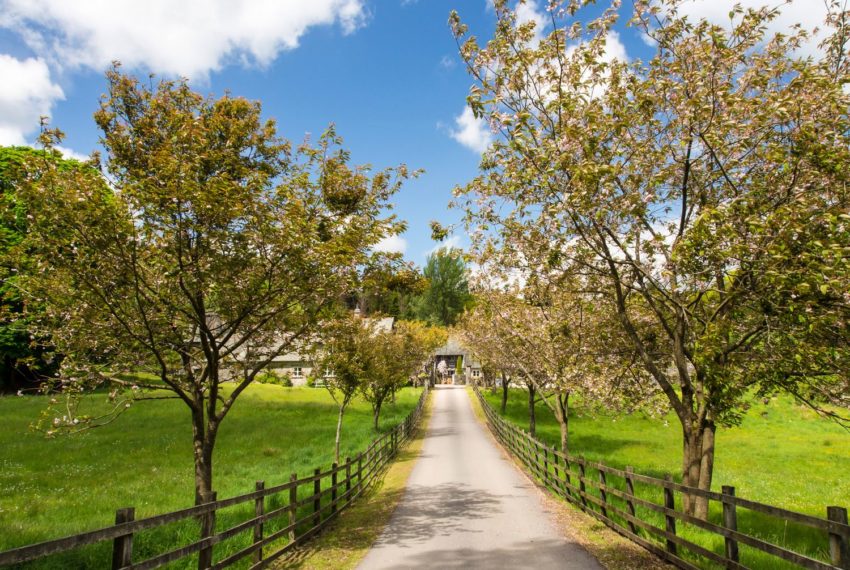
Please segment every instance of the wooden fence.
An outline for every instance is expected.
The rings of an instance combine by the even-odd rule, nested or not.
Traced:
[[[846,508],[828,506],[826,519],[787,510],[738,497],[733,487],[724,486],[721,493],[707,491],[673,482],[670,476],[661,479],[635,473],[632,468],[617,469],[573,455],[564,454],[532,437],[525,431],[502,419],[486,401],[476,386],[475,392],[496,438],[522,462],[536,478],[557,495],[569,501],[613,529],[680,568],[695,569],[703,567],[740,569],[784,566],[821,570],[850,569],[850,531]],[[687,514],[677,507],[683,494],[707,498],[711,507],[708,521]],[[822,541],[822,548],[815,549],[825,560],[814,558],[812,553],[795,552],[784,545],[793,534],[806,536],[806,542]],[[739,519],[765,524],[765,519],[772,519],[774,528],[782,528],[771,541],[739,525]],[[745,555],[741,545],[748,547]]]
[[[0,566],[24,563],[67,552],[89,545],[112,541],[111,568],[139,570],[157,568],[169,563],[196,555],[199,569],[222,569],[249,558],[247,565],[253,570],[267,567],[271,562],[314,535],[354,500],[363,493],[415,431],[422,413],[427,393],[426,389],[421,395],[416,408],[396,427],[373,441],[365,451],[339,465],[335,463],[328,469],[316,468],[311,475],[300,477],[293,472],[288,482],[266,488],[263,481],[257,481],[255,491],[227,499],[217,500],[214,492],[209,502],[174,512],[136,520],[133,507],[117,510],[116,525],[76,535],[0,552]],[[200,532],[199,539],[179,548],[134,562],[134,538],[142,531],[159,528],[179,521],[195,521]],[[223,509],[242,504],[253,505],[253,516],[227,529],[217,530],[216,513]],[[214,546],[241,533],[250,534],[250,545],[217,560],[214,556]],[[273,521],[279,526],[272,532],[265,532]],[[272,496],[278,505],[268,509]]]

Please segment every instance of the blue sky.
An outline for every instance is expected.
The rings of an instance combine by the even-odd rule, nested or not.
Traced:
[[[484,0],[149,0],[0,0],[0,145],[33,143],[41,114],[68,134],[64,146],[70,154],[86,155],[97,147],[98,132],[91,117],[106,86],[102,74],[112,59],[122,60],[125,69],[143,76],[150,72],[167,77],[188,76],[197,90],[219,96],[225,91],[262,102],[265,115],[275,118],[283,136],[298,142],[308,133],[318,134],[333,121],[356,162],[382,167],[403,163],[427,171],[420,179],[408,184],[396,199],[396,213],[410,225],[406,234],[383,244],[420,265],[436,244],[430,240],[429,220],[453,223],[460,215],[447,209],[453,187],[475,177],[480,153],[491,135],[464,107],[470,83],[447,25],[449,11],[456,9],[475,35],[486,39],[492,31],[494,15]],[[794,19],[811,26],[819,24],[823,5],[819,0],[796,0],[776,26],[778,30]],[[620,29],[614,49],[621,58],[647,57],[652,51],[631,29]],[[733,0],[695,0],[688,7],[696,16],[723,19]],[[530,1],[517,9],[521,19],[538,19],[544,14],[544,0]],[[451,244],[465,245],[464,235],[455,235]],[[744,5],[761,5],[764,0],[744,0]]]

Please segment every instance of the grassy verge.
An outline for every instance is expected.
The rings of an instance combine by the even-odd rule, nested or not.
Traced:
[[[280,562],[278,568],[297,568],[303,570],[330,570],[354,568],[363,558],[385,527],[404,493],[406,483],[421,450],[426,429],[431,416],[432,403],[429,398],[417,433],[400,452],[381,479],[372,487],[368,493],[339,515],[338,519],[319,536]]]
[[[133,505],[139,518],[192,506],[194,493],[190,419],[186,408],[178,401],[141,402],[110,426],[75,436],[48,439],[27,429],[45,405],[41,397],[32,396],[0,398],[0,415],[5,423],[0,435],[0,551],[113,524],[116,509]],[[306,474],[316,467],[327,467],[332,462],[336,407],[325,390],[254,384],[240,398],[221,428],[214,461],[215,475],[214,483],[220,499],[252,491],[256,480],[265,480],[268,487],[287,481],[291,472]],[[341,455],[354,455],[377,435],[372,427],[369,404],[355,400],[345,415]],[[404,389],[398,394],[396,403],[384,406],[380,428],[383,432],[400,422],[415,406],[420,390]],[[197,539],[191,523],[186,529],[174,528],[139,538],[137,552],[142,555],[147,543],[160,552],[187,539]],[[37,567],[74,567],[78,560],[56,560]],[[92,406],[102,405],[103,396],[92,396]],[[91,553],[80,560],[95,561]],[[219,523],[227,524],[226,514]]]
[[[755,403],[740,427],[718,430],[714,489],[724,484],[735,486],[739,496],[817,516],[824,517],[827,504],[847,505],[850,487],[850,434],[834,424],[817,416],[786,398],[777,398],[766,402]],[[681,458],[681,436],[672,417],[656,419],[640,416],[592,415],[580,406],[571,411],[571,452],[619,468],[632,465],[639,472],[659,477],[666,473],[678,474]],[[748,533],[822,560],[827,558],[827,540],[824,533],[744,510],[739,513],[739,528]],[[505,418],[522,427],[527,427],[526,393],[518,390],[511,393]],[[538,437],[553,446],[558,442],[558,427],[548,410],[541,405],[538,409]],[[678,533],[696,543],[722,553],[723,539],[683,524]],[[753,568],[788,568],[788,564],[746,547],[742,549],[742,562]],[[661,502],[660,490],[638,484],[635,493],[657,503]],[[663,523],[654,512],[638,513],[643,519],[663,528]],[[499,396],[489,393],[484,396],[498,410]],[[718,522],[721,516],[718,509],[710,514],[711,521]]]
[[[582,512],[566,501],[550,494],[544,493],[547,510],[552,514],[564,533],[577,541],[584,547],[606,568],[614,570],[664,570],[674,568],[639,546],[618,534],[594,518]],[[478,400],[470,388],[469,393],[474,413],[481,423],[486,423],[486,418]],[[521,470],[528,471],[506,449],[505,452]]]

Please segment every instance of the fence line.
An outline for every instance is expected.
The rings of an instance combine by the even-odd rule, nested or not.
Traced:
[[[736,496],[734,487],[723,486],[721,493],[699,489],[673,482],[670,476],[661,479],[635,473],[631,467],[622,470],[562,452],[541,442],[523,430],[500,417],[480,393],[478,387],[473,388],[495,437],[527,467],[536,478],[552,491],[618,532],[680,568],[696,570],[695,560],[684,559],[679,548],[721,567],[733,569],[750,568],[741,562],[740,544],[800,567],[817,570],[850,570],[850,528],[845,507],[829,506],[825,519],[749,500]],[[823,550],[829,559],[828,563],[749,534],[738,527],[739,507],[780,521],[819,530],[824,536]],[[676,509],[676,494],[702,497],[720,504],[719,521],[703,520]],[[723,538],[723,552],[717,552],[688,540],[681,531],[682,524]],[[661,491],[662,502],[652,501],[635,493],[635,483]],[[654,519],[664,526],[652,524],[647,518]]]
[[[85,546],[109,541],[113,542],[111,569],[152,569],[198,553],[198,569],[222,569],[252,555],[250,569],[266,568],[271,562],[317,533],[364,492],[398,452],[401,445],[408,441],[418,425],[428,392],[427,387],[422,393],[415,409],[396,427],[371,442],[366,450],[340,464],[335,463],[327,470],[316,468],[311,476],[300,477],[292,472],[288,482],[267,488],[264,481],[257,481],[253,492],[217,501],[215,493],[203,504],[173,512],[136,520],[133,507],[117,510],[115,525],[67,537],[0,552],[0,566],[29,562]],[[142,560],[133,562],[134,538],[139,532],[190,519],[199,521],[200,539],[177,549]],[[254,502],[253,517],[225,530],[216,532],[216,513],[224,508]],[[214,563],[214,546],[245,531],[251,533],[252,544]],[[285,495],[286,503],[267,511],[267,505],[275,495]],[[266,534],[267,522],[285,519],[286,525]],[[271,553],[265,551],[272,543],[285,539],[289,542]],[[312,486],[312,494],[299,500],[298,489]]]

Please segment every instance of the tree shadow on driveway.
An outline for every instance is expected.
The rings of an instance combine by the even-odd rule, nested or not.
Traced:
[[[385,532],[374,546],[391,545],[406,547],[427,541],[436,536],[453,535],[462,532],[481,532],[469,530],[469,521],[479,518],[492,516],[501,512],[500,502],[506,495],[496,495],[455,483],[445,483],[433,486],[412,485],[407,488],[405,496],[395,511]]]

